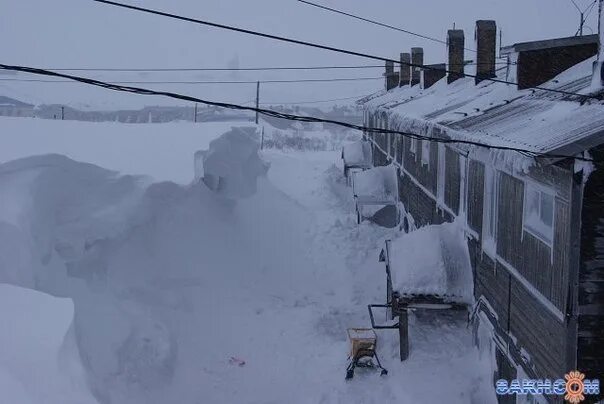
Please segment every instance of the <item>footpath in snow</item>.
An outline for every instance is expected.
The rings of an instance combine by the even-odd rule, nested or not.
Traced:
[[[391,330],[379,331],[379,353],[389,376],[359,372],[353,381],[344,381],[348,349],[346,328],[368,326],[367,303],[383,302],[385,294],[384,267],[376,261],[384,240],[396,232],[366,223],[357,226],[350,194],[337,164],[340,152],[287,152],[267,150],[259,154],[270,166],[266,175],[258,173],[255,194],[243,199],[226,199],[201,183],[188,186],[170,182],[152,183],[147,179],[123,175],[56,155],[17,160],[0,166],[0,280],[73,300],[73,321],[63,349],[79,357],[89,391],[99,403],[336,403],[424,402],[429,403],[494,403],[489,357],[481,357],[471,342],[471,332],[463,318],[410,315],[411,355],[403,364],[398,359],[398,334]],[[0,317],[5,324],[15,321],[8,306],[1,306]],[[15,342],[2,326],[0,340]],[[25,391],[41,391],[41,385],[24,385]],[[194,149],[188,157],[192,180]],[[48,403],[65,403],[57,393]],[[57,359],[59,372],[70,373]],[[7,356],[0,356],[0,365],[7,363]]]

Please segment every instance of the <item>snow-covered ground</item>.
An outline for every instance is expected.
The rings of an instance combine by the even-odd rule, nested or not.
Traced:
[[[256,193],[246,199],[228,200],[200,184],[189,185],[193,178],[193,153],[227,130],[230,125],[123,125],[0,119],[0,132],[7,147],[0,151],[1,162],[36,154],[52,152],[128,174],[139,174],[173,182],[158,182],[117,173],[55,155],[23,159],[0,165],[0,280],[73,300],[73,315],[63,299],[56,302],[56,309],[35,293],[21,297],[32,311],[47,305],[56,332],[40,360],[56,380],[71,380],[70,398],[82,394],[84,404],[94,395],[99,403],[389,403],[494,403],[490,357],[480,355],[472,345],[465,317],[416,315],[410,317],[411,354],[405,363],[399,362],[397,331],[379,331],[379,351],[388,376],[358,373],[353,381],[344,381],[348,349],[345,328],[369,326],[366,304],[385,301],[385,273],[377,259],[384,240],[397,231],[368,224],[357,226],[350,194],[339,167],[339,151],[264,151],[259,154],[271,165],[267,175],[258,177]],[[68,403],[59,388],[49,389],[37,379],[22,380],[9,367],[29,361],[29,351],[7,327],[0,327],[0,339],[8,347],[0,352],[0,385],[11,385],[11,390],[0,389],[0,402],[37,402],[41,393],[48,403]],[[71,358],[81,358],[80,373],[77,364],[53,368],[49,363],[64,357],[55,353],[61,333],[66,335],[61,350]],[[15,304],[2,300],[0,321],[14,318]],[[34,315],[21,319],[32,330],[46,323]],[[83,392],[79,374],[84,372],[89,393]],[[73,316],[70,332],[66,327]]]

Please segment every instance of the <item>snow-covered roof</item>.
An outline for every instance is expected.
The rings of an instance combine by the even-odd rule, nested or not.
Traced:
[[[21,101],[4,96],[0,96],[0,107],[8,107],[6,106],[15,107],[21,107],[25,108],[26,107],[31,108],[35,107],[33,105],[25,103]]]
[[[531,51],[563,47],[585,45],[597,45],[599,39],[597,34],[585,35],[551,39],[518,43],[501,48],[501,54],[506,55],[515,52],[520,52]]]
[[[398,88],[385,93],[377,93],[364,104],[371,111],[384,111],[390,115],[391,128],[431,136],[443,136],[455,139],[477,141],[495,146],[518,147],[531,151],[564,154],[574,154],[604,142],[604,105],[597,100],[540,90],[517,90],[516,86],[487,80],[475,86],[473,78],[465,78],[448,85],[446,79],[441,80],[433,86],[424,90],[419,86]],[[542,87],[580,94],[589,94],[594,58],[590,58],[574,66],[543,85]],[[506,80],[507,68],[498,70],[498,78]]]

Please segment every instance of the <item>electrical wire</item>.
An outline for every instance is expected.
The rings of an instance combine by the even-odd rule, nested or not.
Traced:
[[[325,100],[302,101],[296,102],[267,102],[259,103],[262,105],[292,105],[311,104],[329,102],[341,101],[355,99],[359,99],[363,98],[368,95],[359,95],[361,96],[357,96],[341,98]]]
[[[301,3],[302,3],[327,11],[343,15],[359,20],[383,27],[387,28],[408,34],[414,36],[446,45],[447,45],[447,42],[443,40],[417,33],[404,29],[380,22],[362,17],[346,12],[322,5],[308,1],[304,0],[296,0]],[[465,48],[463,49],[473,52],[477,51],[473,49]]]
[[[369,127],[330,119],[284,113],[268,109],[251,107],[240,105],[206,100],[186,95],[171,92],[150,90],[150,89],[118,85],[87,78],[30,67],[0,64],[0,69],[61,78],[70,80],[115,91],[152,96],[162,96],[185,101],[236,110],[252,111],[267,116],[295,121],[311,123],[326,123],[370,133],[395,134],[410,138],[439,143],[467,145],[481,147],[488,149],[517,152],[525,156],[535,158],[549,158],[572,159],[583,161],[603,163],[593,159],[580,156],[538,152],[531,150],[508,146],[492,145],[471,140],[435,138],[396,130]]]
[[[383,77],[361,77],[357,78],[341,78],[319,79],[305,79],[283,80],[267,80],[245,81],[110,81],[114,84],[186,84],[190,85],[201,84],[257,84],[259,81],[261,84],[268,83],[290,83],[329,82],[356,81],[379,80],[383,80]],[[75,82],[68,80],[50,80],[28,79],[0,78],[0,81],[25,82],[57,83],[62,84],[72,84]]]
[[[147,72],[151,73],[162,72],[203,72],[207,71],[224,72],[253,71],[288,71],[307,70],[311,71],[316,70],[373,69],[384,69],[384,65],[352,65],[348,66],[309,66],[289,67],[285,66],[265,67],[231,68],[105,68],[84,68],[80,67],[72,68],[59,68],[45,67],[44,69],[53,71],[64,72],[110,72],[133,73],[143,73]],[[449,66],[462,66],[478,65],[474,62],[459,64],[450,64]],[[495,65],[507,65],[516,63],[498,62]]]
[[[328,70],[351,69],[364,69],[379,68],[383,69],[384,65],[362,65],[354,66],[322,66],[278,67],[255,67],[233,68],[46,68],[47,70],[72,72],[80,71],[103,72],[190,72],[213,71],[278,71],[283,70],[287,71],[292,70]]]
[[[370,54],[304,41],[260,32],[227,25],[187,17],[156,10],[129,5],[108,0],[91,0],[91,1],[150,14],[157,15],[174,19],[213,27],[246,34],[275,40],[294,44],[316,48],[349,55],[398,64],[404,65],[425,70],[435,70],[446,73],[461,74],[457,72],[452,72],[448,70],[421,64],[409,63]],[[585,95],[560,90],[537,86],[531,87],[534,89],[571,96],[578,96],[587,99],[602,99],[602,96],[589,94]],[[463,76],[498,83],[514,85],[518,86],[518,83],[495,78],[481,77],[464,73]]]

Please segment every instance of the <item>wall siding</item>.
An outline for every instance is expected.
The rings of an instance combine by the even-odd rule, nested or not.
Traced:
[[[541,240],[523,229],[523,209],[526,178],[513,176],[505,172],[498,172],[498,197],[497,257],[491,257],[482,251],[481,245],[485,183],[485,166],[481,162],[470,160],[467,175],[467,226],[478,234],[478,238],[472,237],[467,241],[474,274],[474,294],[487,300],[497,318],[497,329],[508,334],[504,338],[510,346],[509,354],[516,362],[527,364],[529,375],[540,378],[559,377],[567,371],[570,334],[566,325],[506,267],[510,266],[564,314],[568,297],[570,246],[572,169],[564,166],[534,166],[525,176],[556,191],[553,250]],[[437,192],[438,147],[434,142],[430,149],[430,166],[421,163],[421,142],[417,143],[415,154],[410,151],[411,139],[394,137],[391,141],[402,158],[403,168],[399,177],[400,199],[418,227],[454,220],[450,212],[439,209],[433,197]],[[445,145],[445,170],[444,203],[455,215],[459,214],[460,207],[461,177],[460,156],[456,150]],[[599,295],[602,283],[594,284],[591,274],[600,281],[604,276],[604,246],[601,255],[590,263],[591,271],[582,271],[583,304],[591,304],[604,297]],[[602,317],[583,315],[583,334],[579,333],[584,352],[592,352],[604,342]],[[595,366],[593,354],[584,358]],[[602,230],[602,245],[604,245],[604,220]],[[521,356],[520,351],[529,353]]]
[[[579,307],[577,353],[577,366],[589,378],[604,378],[604,170],[600,168],[591,174],[584,190],[582,207],[581,250],[581,256],[579,268],[579,294],[578,303]],[[604,150],[592,150],[593,159],[604,159]],[[604,399],[604,389],[599,397]]]
[[[530,355],[530,361],[533,365],[537,376],[541,378],[559,378],[568,371],[565,366],[566,336],[566,328],[564,324],[548,311],[543,310],[541,303],[518,281],[511,277],[510,333],[517,339],[518,348],[524,348]]]
[[[467,211],[467,222],[469,227],[473,230],[481,237],[482,231],[483,215],[484,193],[484,181],[485,169],[483,163],[471,160],[469,164],[468,177]]]
[[[445,178],[444,201],[445,203],[456,215],[459,214],[461,173],[460,160],[459,154],[450,148],[445,146]]]

